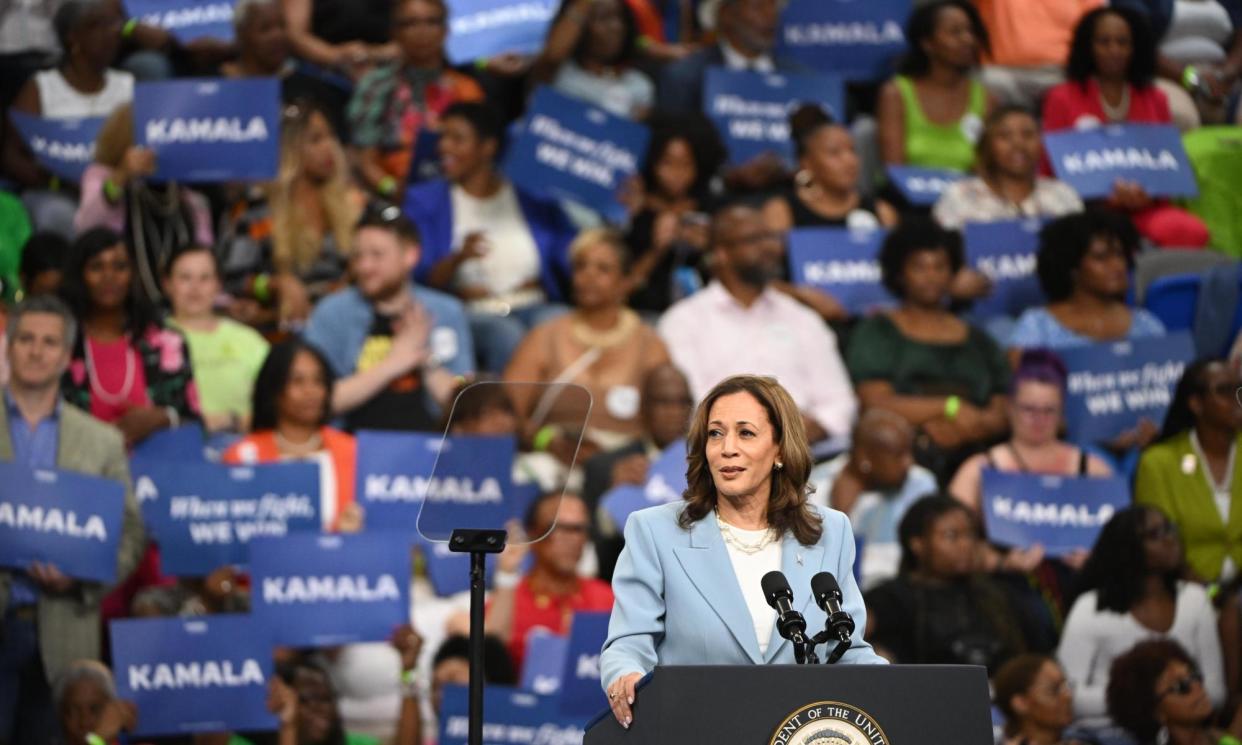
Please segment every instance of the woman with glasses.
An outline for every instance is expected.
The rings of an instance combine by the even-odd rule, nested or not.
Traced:
[[[1135,501],[1165,511],[1177,525],[1191,571],[1204,582],[1228,582],[1236,578],[1242,565],[1242,461],[1236,457],[1242,430],[1242,408],[1237,397],[1240,386],[1238,375],[1222,360],[1200,360],[1186,367],[1165,419],[1159,441],[1142,454],[1136,480]]]
[[[1073,721],[1072,688],[1062,669],[1055,659],[1041,654],[1024,654],[1014,658],[1001,667],[993,681],[995,706],[1004,714],[1004,745],[1080,745],[1080,740],[1064,738],[1065,731]]]
[[[1107,724],[1106,694],[1112,662],[1138,642],[1153,637],[1164,637],[1181,643],[1204,673],[1208,693],[1216,704],[1224,703],[1226,695],[1222,648],[1215,611],[1204,586],[1180,579],[1185,564],[1175,528],[1160,510],[1140,505],[1117,512],[1103,528],[1082,571],[1078,595],[1067,618],[1057,656],[1074,686],[1074,709],[1081,725],[1100,726]]]
[[[979,516],[981,509],[982,472],[986,467],[997,471],[1075,476],[1109,476],[1113,471],[1105,462],[1081,448],[1058,439],[1058,428],[1062,417],[1067,377],[1066,368],[1058,356],[1046,350],[1027,350],[1022,354],[1010,388],[1008,414],[1011,434],[1009,439],[967,460],[958,470],[949,486],[949,492]],[[985,567],[990,569],[1033,571],[1043,558],[1043,547],[1036,545],[1002,552],[986,546]],[[1065,560],[1072,566],[1081,567],[1087,555],[1084,550],[1081,555],[1069,555]]]
[[[1234,712],[1226,730],[1212,726],[1213,705],[1204,684],[1205,678],[1186,649],[1172,640],[1158,639],[1141,642],[1113,662],[1107,693],[1108,712],[1114,722],[1124,728],[1142,745],[1242,745],[1242,708]]]

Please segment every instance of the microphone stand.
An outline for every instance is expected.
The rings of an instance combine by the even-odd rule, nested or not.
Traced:
[[[499,554],[504,550],[507,538],[507,530],[454,529],[451,534],[449,546],[450,551],[470,554],[470,634],[468,648],[469,674],[468,721],[468,745],[482,745],[484,674],[484,638],[485,576],[486,554]]]

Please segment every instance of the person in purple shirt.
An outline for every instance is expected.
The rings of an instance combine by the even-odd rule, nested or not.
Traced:
[[[0,409],[0,460],[35,469],[59,469],[117,480],[126,486],[126,493],[117,577],[126,577],[141,556],[144,539],[139,511],[131,487],[121,432],[61,400],[60,381],[69,361],[76,330],[75,319],[64,303],[52,296],[37,295],[18,305],[9,316],[7,330],[10,380],[3,390],[3,405]],[[67,576],[52,563],[34,562],[24,571],[0,570],[0,703],[0,743],[49,742],[55,730],[55,715],[49,682],[57,679],[75,659],[100,659],[99,604],[107,588]]]

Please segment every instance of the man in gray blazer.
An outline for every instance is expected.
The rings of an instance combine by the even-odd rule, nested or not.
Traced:
[[[37,468],[53,468],[116,480],[126,485],[123,529],[117,560],[117,580],[127,577],[139,560],[145,540],[138,506],[133,493],[121,433],[60,399],[60,382],[73,348],[76,323],[68,307],[52,296],[33,296],[13,309],[7,323],[9,382],[4,388],[0,413],[0,459]],[[51,741],[56,726],[50,686],[75,658],[99,659],[101,652],[99,605],[108,588],[99,584],[71,579],[50,563],[35,563],[25,570],[0,570],[0,745]]]

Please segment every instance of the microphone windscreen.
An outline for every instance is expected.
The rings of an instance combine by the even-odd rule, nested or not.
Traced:
[[[776,608],[777,600],[782,597],[792,600],[793,594],[786,577],[779,571],[770,571],[761,578],[761,585],[766,601],[771,607]]]
[[[811,580],[811,587],[816,599],[834,596],[839,600],[842,596],[839,585],[834,575],[828,572],[820,572],[813,576]]]

